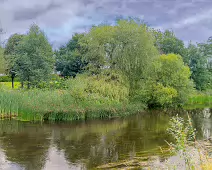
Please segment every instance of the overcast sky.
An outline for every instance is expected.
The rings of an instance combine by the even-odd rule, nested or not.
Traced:
[[[138,17],[145,20],[150,26],[162,29],[172,29],[180,39],[183,39],[186,43],[190,40],[194,42],[201,42],[206,40],[210,36],[212,36],[212,0],[0,0],[0,24],[6,33],[0,38],[3,40],[7,39],[11,34],[18,33],[25,33],[31,24],[34,23],[38,24],[46,33],[51,43],[53,43],[56,48],[71,38],[71,37],[74,32],[78,32],[87,31],[90,26],[102,23],[103,22],[112,22],[118,16],[129,16]]]

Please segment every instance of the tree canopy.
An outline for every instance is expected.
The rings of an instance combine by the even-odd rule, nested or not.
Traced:
[[[28,88],[30,84],[35,85],[41,81],[46,81],[53,72],[54,60],[52,48],[48,41],[48,40],[45,35],[40,29],[37,25],[32,25],[28,33],[17,47],[15,56],[17,56],[15,67],[16,70],[18,75],[22,81],[27,81],[28,83]]]
[[[11,76],[12,82],[12,87],[14,87],[14,79],[17,73],[16,74],[15,64],[18,56],[16,55],[17,53],[17,48],[23,39],[24,37],[24,35],[18,34],[14,34],[10,36],[6,45],[4,52],[4,56],[7,66],[7,68],[6,72]]]
[[[179,104],[183,104],[195,85],[197,90],[205,90],[212,87],[212,65],[212,37],[206,43],[190,44],[186,48],[183,41],[176,37],[173,31],[168,30],[162,31],[151,28],[144,23],[134,19],[128,19],[126,20],[117,20],[115,25],[102,24],[98,26],[94,26],[86,33],[74,34],[68,42],[53,53],[52,47],[43,31],[36,25],[32,25],[26,35],[15,34],[10,37],[4,50],[4,58],[6,61],[7,69],[13,79],[16,74],[20,77],[21,82],[28,82],[28,87],[32,86],[37,87],[39,82],[48,82],[49,77],[55,71],[59,71],[61,76],[69,78],[85,73],[89,80],[94,80],[94,76],[97,82],[107,82],[109,79],[111,84],[115,84],[120,83],[117,87],[123,86],[128,94],[129,101],[133,102],[136,101],[145,103],[151,106],[161,106]],[[96,90],[90,88],[95,86],[89,85],[88,91],[92,92]],[[1,67],[2,71],[6,68]]]
[[[56,70],[59,71],[62,76],[67,77],[75,77],[78,73],[82,73],[87,63],[82,58],[84,51],[79,43],[80,38],[84,37],[84,34],[74,34],[72,38],[66,45],[61,47],[57,52],[56,50]]]
[[[86,42],[87,49],[87,53],[85,55],[86,60],[89,62],[89,66],[92,72],[97,73],[107,68],[114,69],[119,71],[126,76],[130,85],[130,95],[132,95],[137,83],[141,79],[145,79],[151,69],[151,65],[154,59],[158,56],[158,52],[154,45],[153,37],[151,33],[147,29],[146,25],[138,24],[132,20],[122,20],[117,22],[117,26],[112,26],[104,25],[97,27],[92,28],[90,32],[86,35],[82,42]]]

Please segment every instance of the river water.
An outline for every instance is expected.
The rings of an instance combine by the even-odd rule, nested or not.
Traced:
[[[0,170],[68,170],[93,169],[98,166],[113,162],[117,162],[123,160],[129,160],[135,157],[142,157],[155,156],[164,157],[159,147],[167,147],[165,140],[170,141],[172,140],[166,131],[171,114],[157,111],[151,111],[153,112],[144,113],[124,118],[119,118],[111,120],[78,122],[70,123],[33,123],[5,120],[0,122]],[[198,138],[209,137],[212,130],[212,120],[204,118],[201,114],[194,114],[192,117],[197,133]]]

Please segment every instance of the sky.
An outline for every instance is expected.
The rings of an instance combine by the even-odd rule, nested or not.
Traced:
[[[4,28],[4,33],[1,37],[1,41],[7,40],[9,36],[15,33],[26,33],[32,23],[38,24],[45,32],[52,45],[56,48],[64,44],[71,38],[74,33],[88,31],[91,26],[107,22],[112,24],[117,17],[137,17],[145,21],[151,26],[162,30],[171,29],[175,32],[176,36],[181,39],[187,44],[190,40],[195,43],[196,42],[202,42],[207,40],[212,34],[212,0],[0,0],[0,27]]]

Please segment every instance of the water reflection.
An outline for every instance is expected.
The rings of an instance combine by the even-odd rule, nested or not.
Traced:
[[[167,144],[163,140],[171,140],[166,132],[168,122],[171,116],[168,114],[155,112],[151,112],[146,114],[137,115],[123,119],[118,119],[107,121],[95,121],[60,124],[35,124],[12,121],[0,121],[0,169],[13,170],[25,169],[28,170],[52,170],[61,169],[65,170],[76,169],[91,169],[99,165],[105,164],[110,162],[114,162],[126,159],[131,159],[136,156],[140,156],[161,155],[159,147]],[[198,137],[209,137],[212,129],[212,120],[203,117],[195,112],[192,116],[195,126],[198,131]]]

